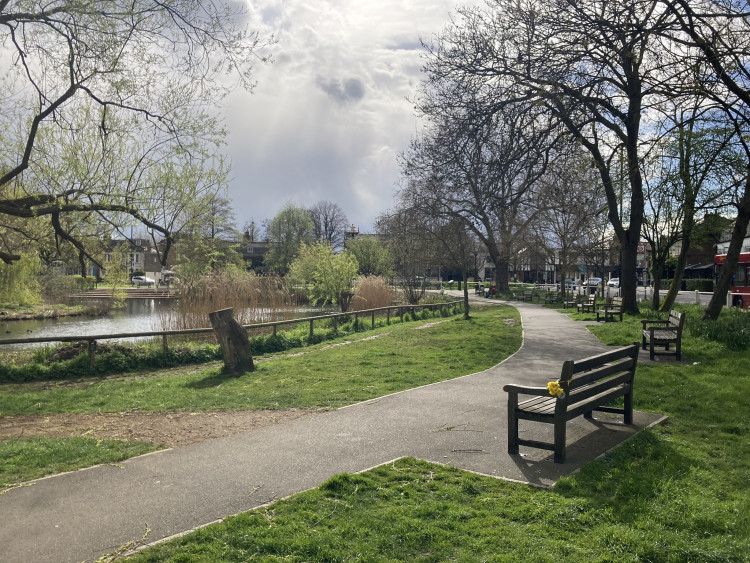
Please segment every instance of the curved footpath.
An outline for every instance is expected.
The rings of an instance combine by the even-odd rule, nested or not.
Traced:
[[[100,466],[45,478],[0,495],[0,562],[91,561],[149,533],[146,542],[159,540],[319,485],[337,473],[362,471],[406,455],[494,476],[546,487],[614,447],[635,432],[662,419],[657,415],[636,412],[633,427],[600,412],[592,422],[579,417],[568,424],[567,463],[554,465],[550,451],[523,448],[520,456],[507,455],[506,410],[507,398],[501,387],[508,382],[543,385],[559,377],[562,360],[586,357],[605,349],[585,327],[554,310],[532,304],[512,303],[520,310],[525,335],[521,349],[506,361],[485,371],[253,431],[133,458],[119,464]],[[534,424],[521,431],[527,436],[551,440],[551,425]]]

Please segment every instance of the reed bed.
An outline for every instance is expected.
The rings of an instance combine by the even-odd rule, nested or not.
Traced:
[[[363,276],[357,280],[353,297],[350,306],[350,311],[357,311],[389,306],[392,304],[392,294],[388,284],[384,278],[380,276]]]
[[[247,324],[277,320],[291,307],[297,305],[295,296],[286,282],[277,276],[258,276],[253,273],[239,270],[227,270],[181,281],[180,297],[175,308],[163,314],[160,320],[163,330],[178,330],[210,327],[209,313],[217,310],[232,308],[236,319],[243,325]]]

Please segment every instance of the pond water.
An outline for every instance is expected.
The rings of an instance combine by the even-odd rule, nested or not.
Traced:
[[[34,320],[10,320],[0,321],[0,353],[4,350],[32,348],[36,346],[53,345],[55,343],[1,344],[6,340],[25,338],[38,338],[62,336],[85,336],[144,332],[165,330],[162,320],[175,304],[173,300],[140,299],[127,299],[123,310],[113,311],[103,316],[92,317],[88,316],[63,317],[54,319]],[[333,310],[308,307],[299,307],[285,311],[284,318],[301,318],[329,312]],[[210,322],[207,317],[205,327],[210,329]]]

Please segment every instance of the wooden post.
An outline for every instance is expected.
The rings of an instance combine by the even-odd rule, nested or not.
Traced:
[[[162,342],[163,352],[165,356],[167,355],[168,351],[168,338],[166,334],[162,334]]]
[[[234,319],[232,307],[209,313],[209,317],[213,328],[222,350],[224,361],[224,373],[239,375],[247,371],[254,372],[254,367],[248,335],[244,328]]]
[[[310,340],[312,340],[314,333],[314,320],[311,319],[309,323],[310,325],[309,336]]]
[[[97,342],[94,340],[88,340],[88,348],[90,363],[90,368],[94,369],[96,361],[96,354]]]
[[[373,309],[372,313],[372,317],[371,322],[372,329],[376,328],[375,327],[375,312]]]

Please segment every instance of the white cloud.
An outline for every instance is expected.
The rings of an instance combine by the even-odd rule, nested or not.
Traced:
[[[273,217],[287,200],[306,206],[324,198],[340,205],[353,223],[363,231],[369,231],[377,214],[392,206],[392,195],[399,178],[396,155],[405,149],[417,126],[412,105],[407,98],[413,97],[420,78],[420,38],[428,39],[442,30],[455,3],[447,0],[381,1],[345,0],[250,0],[249,5],[257,21],[275,34],[274,64],[257,68],[258,85],[253,95],[236,91],[225,103],[233,177],[230,188],[239,225],[252,218],[258,221]]]

